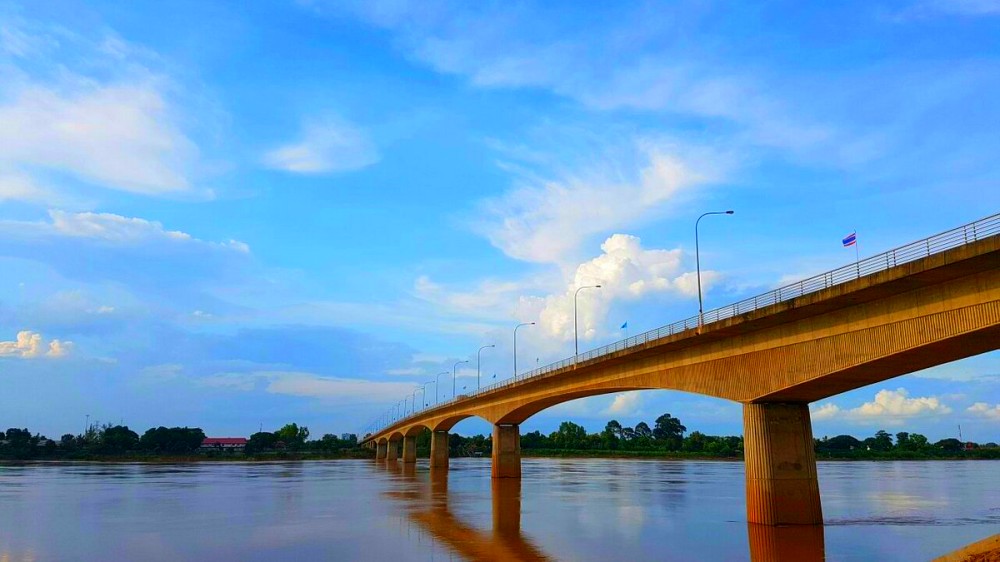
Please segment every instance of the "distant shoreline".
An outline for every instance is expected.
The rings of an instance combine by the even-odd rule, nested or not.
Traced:
[[[0,466],[39,465],[52,465],[82,463],[107,464],[185,464],[208,463],[265,463],[340,460],[374,460],[374,452],[360,450],[334,454],[282,453],[245,456],[236,454],[216,455],[152,456],[141,455],[99,456],[83,458],[45,459],[0,459]],[[743,462],[742,456],[716,456],[697,452],[659,451],[558,450],[522,449],[522,459],[625,459],[648,460],[684,460],[730,462]],[[962,455],[934,456],[896,455],[881,453],[865,452],[861,454],[838,456],[817,454],[817,461],[957,461],[1000,460],[1000,455]],[[464,456],[451,458],[478,458],[490,460],[489,453],[479,457]],[[426,460],[428,456],[420,455],[417,458]]]

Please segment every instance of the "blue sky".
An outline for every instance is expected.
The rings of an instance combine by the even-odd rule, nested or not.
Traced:
[[[580,294],[581,349],[620,340],[624,321],[633,334],[695,314],[693,220],[705,210],[736,209],[732,217],[710,217],[701,224],[706,308],[720,306],[853,260],[839,240],[856,228],[862,254],[875,253],[995,213],[1000,206],[1000,103],[1000,4],[994,0],[804,3],[631,2],[602,6],[591,3],[303,2],[0,2],[0,423],[55,435],[82,430],[85,417],[144,429],[154,425],[198,425],[213,435],[241,435],[295,421],[319,433],[357,431],[386,407],[460,361],[458,386],[475,386],[475,352],[484,344],[482,371],[489,381],[511,376],[511,328],[520,321],[538,322],[518,333],[519,368],[572,355],[572,290],[597,281],[605,287]],[[866,387],[813,405],[816,435],[910,429],[938,439],[958,433],[979,441],[1000,441],[1000,355],[993,353]],[[732,434],[742,431],[740,405],[676,392],[650,391],[588,399],[555,407],[526,422],[521,430],[551,431],[566,418],[598,431],[612,417],[629,426],[670,411],[691,429]],[[468,419],[456,431],[486,432],[485,423]]]

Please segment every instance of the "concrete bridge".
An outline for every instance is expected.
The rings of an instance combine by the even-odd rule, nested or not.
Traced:
[[[448,431],[461,420],[475,415],[493,424],[492,477],[517,479],[521,475],[519,425],[537,412],[568,400],[632,390],[672,389],[732,400],[743,404],[748,522],[766,525],[823,523],[808,403],[908,373],[1000,348],[1000,218],[999,214],[771,292],[532,371],[514,381],[506,381],[419,411],[369,432],[362,442],[377,449],[376,459],[396,461],[402,443],[402,464],[416,462],[416,435],[426,429],[431,431],[431,471],[448,469]]]

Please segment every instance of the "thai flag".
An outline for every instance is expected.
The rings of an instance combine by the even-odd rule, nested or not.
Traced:
[[[842,240],[844,247],[852,246],[856,244],[856,232],[849,235]]]

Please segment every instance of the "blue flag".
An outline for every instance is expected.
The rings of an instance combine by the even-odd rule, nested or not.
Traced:
[[[626,325],[628,324],[627,321],[621,325],[620,329],[627,329],[628,326]]]

